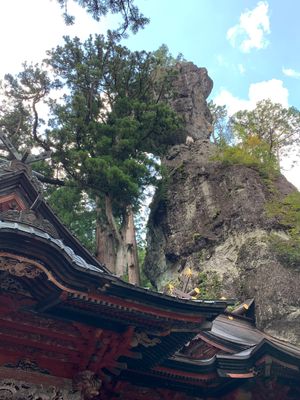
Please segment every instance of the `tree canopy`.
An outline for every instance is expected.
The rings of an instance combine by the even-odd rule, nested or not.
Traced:
[[[52,170],[46,169],[46,173],[51,172],[48,181],[55,182],[53,171],[58,171],[57,177],[63,178],[65,184],[78,189],[60,190],[51,194],[51,199],[59,199],[59,209],[64,218],[70,221],[76,233],[82,233],[74,217],[87,218],[87,213],[91,216],[90,221],[96,220],[96,246],[99,259],[115,272],[122,273],[121,269],[129,262],[125,260],[127,250],[134,237],[133,214],[139,207],[145,188],[157,180],[159,168],[158,157],[163,155],[169,145],[177,142],[181,134],[180,121],[174,112],[161,100],[168,89],[168,81],[173,78],[171,73],[163,72],[162,68],[167,62],[165,57],[145,52],[132,52],[111,37],[107,39],[100,35],[90,38],[83,43],[77,38],[65,37],[65,44],[48,52],[48,58],[44,62],[45,69],[30,65],[25,65],[25,69],[15,77],[8,75],[5,80],[5,91],[11,105],[5,108],[15,114],[15,127],[19,125],[18,134],[9,123],[8,114],[4,112],[0,122],[8,128],[16,145],[21,144],[18,138],[23,137],[22,143],[34,143],[47,150],[52,149]],[[60,97],[47,100],[51,110],[48,128],[43,127],[43,121],[38,117],[37,104],[48,96],[50,91],[56,89],[63,93]],[[67,210],[68,206],[64,196],[76,202],[73,211]],[[127,239],[130,231],[131,239]]]
[[[121,14],[122,22],[117,32],[122,37],[129,28],[135,34],[139,29],[144,27],[150,20],[144,16],[134,4],[134,0],[73,0],[77,3],[82,7],[95,19],[99,21],[102,16],[106,16],[109,12],[113,14]],[[65,23],[72,24],[74,21],[74,17],[68,11],[68,0],[56,0],[61,6],[64,10]]]
[[[251,137],[255,137],[266,145],[270,156],[275,156],[279,162],[280,156],[284,155],[290,150],[290,146],[300,143],[300,113],[295,107],[284,108],[281,104],[275,103],[268,99],[258,102],[254,110],[248,111],[240,111],[233,115],[230,120],[230,126],[234,134],[243,141],[247,140]]]
[[[232,132],[228,122],[229,118],[226,106],[224,105],[217,105],[212,100],[207,103],[212,117],[212,124],[213,126],[212,139],[215,144],[219,144],[223,142],[228,143],[232,142]]]
[[[67,174],[85,187],[108,194],[117,199],[121,209],[124,204],[132,204],[139,196],[141,188],[151,183],[156,162],[149,154],[160,155],[172,141],[179,127],[176,116],[169,107],[159,101],[156,92],[155,70],[158,61],[151,53],[141,52],[130,52],[127,48],[107,41],[101,35],[82,43],[77,39],[66,38],[64,46],[58,47],[49,53],[47,64],[53,69],[55,76],[55,86],[67,88],[63,103],[53,100],[51,104],[53,115],[51,122],[51,131],[48,131],[48,137],[55,150],[55,157],[63,166]]]
[[[219,106],[210,101],[209,105],[213,118],[214,131],[212,141],[220,147],[217,158],[227,163],[234,164],[239,163],[251,166],[256,166],[264,173],[278,172],[280,168],[280,160],[288,155],[295,163],[299,155],[300,133],[300,113],[295,107],[284,108],[281,104],[275,103],[268,99],[257,103],[253,110],[240,110],[229,118],[227,114],[226,106]]]

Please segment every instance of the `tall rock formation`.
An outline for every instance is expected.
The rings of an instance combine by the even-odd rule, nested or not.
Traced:
[[[210,136],[212,129],[212,120],[210,112],[206,102],[207,98],[211,92],[213,85],[213,81],[208,75],[206,68],[200,68],[190,62],[186,62],[184,63],[177,63],[175,67],[177,79],[173,82],[174,98],[171,105],[178,114],[182,117],[184,122],[186,135],[191,137],[195,140],[206,138]]]
[[[174,107],[183,117],[186,122],[186,135],[194,137],[194,143],[177,145],[172,147],[163,162],[168,172],[168,177],[156,193],[152,204],[148,227],[148,250],[145,262],[145,270],[152,283],[161,290],[169,284],[181,288],[187,285],[190,289],[199,285],[203,295],[221,296],[243,300],[254,296],[256,320],[258,327],[273,335],[299,345],[300,341],[300,268],[293,268],[282,262],[272,249],[270,242],[270,235],[276,235],[284,239],[288,239],[287,233],[275,217],[267,217],[266,205],[272,198],[274,191],[282,197],[296,191],[295,187],[280,174],[270,185],[258,170],[241,165],[224,166],[220,162],[212,161],[215,149],[209,138],[211,131],[211,118],[205,101],[212,87],[212,83],[205,70],[188,63],[177,67],[180,72],[178,76],[178,98],[174,103]],[[191,269],[193,275],[187,278]]]

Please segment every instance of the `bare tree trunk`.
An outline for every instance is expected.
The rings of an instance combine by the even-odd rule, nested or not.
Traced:
[[[213,142],[216,146],[217,144],[217,140],[215,136],[214,127],[211,134],[212,140],[213,138]]]
[[[277,145],[276,152],[276,156],[278,164],[279,171],[281,170],[281,166],[280,153],[279,148]]]
[[[116,261],[116,274],[119,276],[126,276],[127,274],[127,251],[125,238],[127,222],[127,216],[126,213],[123,217],[123,220],[121,226],[119,230],[119,240],[117,244],[117,248],[116,250],[117,254]]]
[[[116,254],[117,252],[116,259],[116,268],[115,266],[117,276],[122,276],[126,275],[127,271],[126,249],[125,243],[123,240],[120,244],[119,242],[117,248]]]
[[[128,278],[130,283],[140,285],[140,273],[138,259],[138,252],[136,239],[136,235],[134,221],[134,214],[131,206],[129,206],[127,210],[127,224],[125,237],[127,253]]]
[[[118,276],[123,276],[128,273],[128,278],[129,282],[138,285],[140,284],[140,273],[139,269],[136,238],[134,220],[134,215],[131,206],[128,206],[123,220],[121,230],[118,226],[113,215],[112,200],[109,196],[106,196],[104,202],[97,198],[97,214],[96,237],[96,255],[98,260],[105,265],[110,271]]]
[[[105,204],[101,204],[101,201],[98,197],[96,200],[97,205],[96,212],[97,217],[96,224],[96,255],[97,259],[109,269],[112,273],[116,274],[116,259],[115,238],[107,217],[106,206]]]
[[[115,260],[116,258],[115,253],[113,236],[109,233],[107,227],[103,227],[103,223],[102,225],[98,220],[96,223],[96,258],[110,270],[114,274],[116,273],[115,268],[116,263]]]

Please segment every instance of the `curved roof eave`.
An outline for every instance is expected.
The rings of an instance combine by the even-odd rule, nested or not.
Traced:
[[[207,316],[210,320],[214,318],[227,307],[227,302],[223,301],[194,301],[172,297],[162,293],[153,292],[146,289],[137,287],[123,281],[114,275],[108,273],[97,266],[89,263],[67,246],[59,239],[55,239],[41,230],[25,224],[9,221],[0,221],[0,237],[2,244],[2,250],[12,253],[15,252],[21,256],[31,258],[40,259],[42,263],[47,264],[47,271],[66,285],[77,289],[78,287],[85,288],[87,295],[90,291],[88,286],[98,287],[106,285],[105,291],[107,295],[122,298],[134,302],[142,303],[147,307],[151,307],[155,306],[164,309],[196,315],[199,313]],[[28,239],[33,243],[28,246]]]

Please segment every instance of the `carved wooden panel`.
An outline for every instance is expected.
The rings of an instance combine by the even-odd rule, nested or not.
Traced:
[[[3,292],[17,293],[20,295],[26,296],[27,297],[31,297],[31,294],[18,279],[19,278],[15,278],[6,271],[0,271],[0,293]]]
[[[27,208],[22,200],[16,193],[13,193],[8,195],[2,196],[0,198],[0,212],[2,212],[10,210],[23,210]]]
[[[0,256],[0,270],[5,271],[6,271],[10,274],[19,277],[25,277],[30,279],[34,279],[42,274],[43,272],[34,265],[33,266],[30,262],[20,261],[16,258],[12,258],[1,255]]]
[[[32,384],[27,382],[14,380],[15,379],[6,379],[0,381],[0,400],[72,400],[83,400],[81,393],[72,389],[64,389],[58,388],[54,386],[47,386],[40,384]]]

